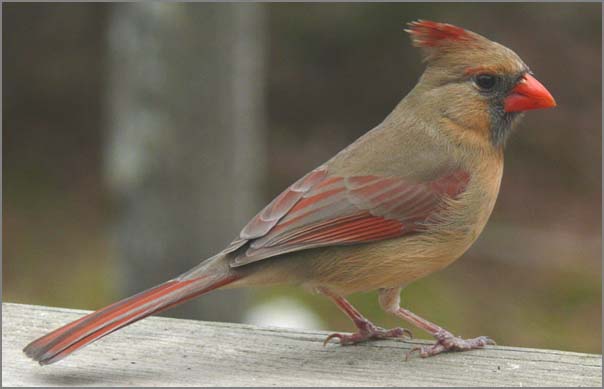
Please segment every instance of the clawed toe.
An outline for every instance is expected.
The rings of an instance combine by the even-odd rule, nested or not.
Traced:
[[[349,335],[342,334],[338,333],[332,333],[324,340],[323,344],[324,348],[332,339],[337,338],[340,345],[348,345],[358,343],[364,341],[368,339],[364,335],[360,333],[356,333]]]
[[[333,333],[329,335],[328,335],[324,341],[323,343],[323,347],[324,347],[328,344],[331,339],[336,338],[340,339],[340,343],[342,344],[342,339],[344,336],[344,335],[337,333]]]
[[[497,345],[490,337],[482,336],[471,339],[464,339],[454,336],[448,332],[444,331],[435,335],[437,342],[430,346],[413,347],[406,355],[405,360],[408,360],[409,358],[414,352],[418,352],[421,357],[424,358],[436,355],[443,352],[454,351],[465,351],[482,348],[486,345]]]
[[[348,335],[337,333],[330,334],[323,342],[323,346],[327,345],[329,341],[335,338],[339,339],[340,345],[349,345],[358,343],[373,339],[386,339],[401,338],[412,339],[413,337],[411,331],[403,328],[395,328],[388,330],[376,327],[369,330],[361,331]]]
[[[481,338],[484,338],[486,343],[484,344],[489,345],[497,345],[497,344],[494,340],[490,338],[485,336],[481,336]]]
[[[413,339],[413,335],[411,331],[407,329],[398,327],[387,331],[386,334],[385,338],[405,338],[408,340]]]
[[[408,340],[413,339],[413,335],[411,331],[407,329],[398,327],[388,330],[383,329],[378,327],[373,331],[368,334],[370,339],[382,339],[401,338],[405,338]]]

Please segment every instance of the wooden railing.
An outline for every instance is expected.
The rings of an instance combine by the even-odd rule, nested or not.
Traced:
[[[56,364],[42,367],[27,358],[21,351],[25,344],[46,332],[81,316],[85,311],[5,303],[2,312],[2,386],[453,386],[602,386],[602,355],[549,350],[498,346],[462,353],[449,353],[426,359],[419,358],[416,354],[406,362],[405,354],[412,347],[427,342],[385,340],[344,347],[334,344],[323,347],[322,343],[327,333],[318,331],[264,328],[238,324],[193,321],[160,317],[151,317],[104,338]]]

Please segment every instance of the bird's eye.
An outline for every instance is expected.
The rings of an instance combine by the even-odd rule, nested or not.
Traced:
[[[481,89],[487,91],[492,89],[495,85],[497,80],[496,76],[489,74],[478,74],[474,79],[475,84]]]

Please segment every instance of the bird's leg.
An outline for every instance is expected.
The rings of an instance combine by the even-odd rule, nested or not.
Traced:
[[[464,339],[455,336],[448,331],[433,323],[420,317],[408,310],[400,307],[400,288],[380,289],[379,298],[380,306],[387,312],[399,317],[431,334],[437,339],[434,345],[426,347],[415,347],[407,353],[407,359],[413,352],[418,351],[421,357],[427,357],[439,354],[446,351],[465,351],[484,347],[486,345],[495,345],[494,341],[486,336],[482,336],[471,339]]]
[[[395,328],[387,330],[377,326],[372,323],[367,319],[344,298],[334,293],[330,290],[326,288],[317,289],[323,294],[329,297],[350,318],[358,329],[356,333],[348,335],[337,333],[330,334],[324,341],[324,347],[332,338],[338,338],[341,345],[348,345],[366,341],[370,339],[376,339],[399,338],[405,336],[412,338],[412,334],[409,330],[401,328]]]

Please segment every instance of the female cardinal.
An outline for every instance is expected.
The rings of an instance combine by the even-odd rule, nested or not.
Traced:
[[[502,177],[504,144],[521,111],[552,107],[557,104],[546,88],[535,79],[526,64],[511,50],[470,31],[448,24],[419,20],[409,24],[408,32],[414,45],[422,49],[427,66],[418,83],[383,122],[326,162],[297,181],[278,196],[246,225],[235,240],[222,251],[182,275],[148,290],[87,315],[36,340],[25,347],[24,352],[42,365],[53,363],[92,342],[131,323],[216,289],[291,283],[321,293],[333,300],[353,321],[359,331],[351,335],[333,334],[326,339],[338,338],[341,344],[351,344],[374,338],[400,337],[411,333],[401,328],[386,330],[373,325],[343,297],[354,292],[379,290],[379,303],[384,310],[432,334],[436,339],[435,345],[415,349],[424,357],[450,350],[470,350],[494,343],[488,336],[465,340],[399,306],[400,291],[406,285],[450,264],[467,250],[483,229],[494,206]]]

